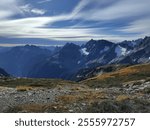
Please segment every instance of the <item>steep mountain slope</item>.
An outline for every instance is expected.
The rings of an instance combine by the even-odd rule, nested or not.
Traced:
[[[140,39],[129,41],[125,40],[125,41],[118,43],[121,47],[127,48],[129,50],[133,50],[134,48],[135,47],[139,45],[142,41],[143,39],[142,38]]]
[[[137,46],[132,49],[134,50],[131,50],[128,54],[123,57],[117,58],[112,61],[110,62],[114,64],[115,63],[126,64],[130,63],[131,64],[146,63],[150,61],[150,37],[145,37]]]
[[[81,47],[82,52],[84,49],[84,53],[86,51],[85,57],[83,61],[85,67],[90,67],[95,66],[101,64],[106,64],[107,60],[111,59],[112,57],[113,59],[113,55],[107,59],[105,58],[104,60],[105,54],[107,54],[109,51],[115,44],[111,42],[104,40],[98,40],[98,41],[91,39],[93,40],[91,40]]]
[[[68,79],[71,74],[75,72],[78,68],[79,67],[78,62],[78,61],[82,59],[82,56],[80,52],[80,46],[70,43],[69,43],[65,45],[59,52],[54,55],[47,58],[37,65],[33,67],[31,73],[29,73],[28,77],[32,77],[39,78],[43,77],[46,78],[59,78]]]
[[[136,47],[134,51],[130,56],[134,62],[135,61],[137,63],[142,63],[149,62],[150,60],[150,37],[145,37],[143,41],[137,46],[137,49]]]
[[[97,58],[98,58],[104,55],[106,51],[107,51],[115,44],[108,41],[102,40],[97,41],[93,40],[90,40],[87,44],[80,46],[76,45],[72,43],[67,43],[59,52],[52,56],[44,60],[32,69],[31,73],[27,76],[29,77],[33,77],[56,78],[71,79],[72,75],[74,74],[82,68],[94,66],[99,63],[96,62]]]
[[[106,73],[115,71],[129,66],[130,65],[120,65],[122,64],[118,65],[120,64],[116,64],[114,65],[108,65],[93,67],[89,68],[85,68],[81,69],[76,73],[72,76],[71,80],[78,81],[86,80],[86,79],[94,77],[98,75],[100,75]]]
[[[48,50],[39,48],[39,47],[27,45],[25,46],[15,47],[5,52],[1,53],[0,54],[0,66],[3,68],[12,75],[19,77],[26,77],[28,73],[30,70],[30,68],[42,60],[51,55],[51,52]]]
[[[98,41],[91,39],[93,40],[91,40],[88,42],[83,46],[82,47],[86,49],[86,50],[89,54],[87,60],[92,60],[98,58],[100,57],[98,56],[100,56],[109,50],[114,44],[114,43],[104,40],[98,40]]]
[[[89,86],[94,87],[92,88],[106,87],[106,88],[114,86],[115,87],[121,86],[125,83],[130,82],[141,80],[150,80],[150,64],[142,64],[138,65],[135,65],[124,68],[113,72],[97,75],[96,77],[93,77],[86,80],[80,82],[87,84]]]
[[[134,49],[139,47],[139,45],[145,40],[140,39],[133,41],[124,41],[120,43],[113,43],[105,40],[101,40],[95,41],[96,40],[91,40],[84,45],[83,44],[82,49],[85,55],[85,57],[83,61],[81,63],[84,61],[84,67],[96,67],[102,65],[119,63],[120,59],[128,59],[128,55],[135,51],[136,53],[137,49]],[[126,62],[130,64],[133,62],[132,58],[131,61],[129,60]],[[147,43],[146,44],[147,46]]]

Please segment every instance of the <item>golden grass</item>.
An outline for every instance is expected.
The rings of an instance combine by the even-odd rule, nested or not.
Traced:
[[[81,91],[73,94],[67,95],[65,95],[57,97],[57,101],[60,102],[65,103],[63,104],[68,104],[73,103],[80,102],[84,101],[82,102],[86,102],[90,103],[94,101],[106,98],[106,94],[102,92],[87,91]]]
[[[104,80],[115,78],[119,77],[118,78],[122,77],[122,79],[125,75],[127,78],[127,76],[139,74],[143,75],[146,74],[144,75],[149,75],[150,77],[150,64],[143,64],[141,65],[136,65],[121,69],[117,71],[103,74],[101,75],[95,76],[97,77],[90,78],[82,82],[90,81],[99,80],[103,81]]]
[[[43,105],[39,104],[24,104],[26,105],[22,105],[18,107],[23,111],[28,112],[36,112],[34,113],[38,112],[42,112],[43,108]]]
[[[61,96],[57,97],[57,101],[59,102],[63,102],[67,104],[73,102],[75,102],[81,98],[79,95],[63,95],[65,96]]]
[[[120,95],[116,97],[116,101],[120,101],[118,102],[124,101],[132,98],[127,95]]]
[[[117,75],[117,77],[120,76],[125,76],[137,73],[141,70],[138,69],[133,67],[130,67],[126,68],[116,71],[117,72],[107,73],[97,77],[98,79],[103,80],[107,79],[108,78],[115,78]]]
[[[17,86],[16,89],[18,91],[29,91],[33,89],[32,87],[28,86]]]

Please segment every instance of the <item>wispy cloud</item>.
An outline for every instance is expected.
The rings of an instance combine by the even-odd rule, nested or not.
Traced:
[[[19,6],[19,2],[16,0],[1,0],[0,3],[0,20],[6,19],[11,17],[19,13],[20,10],[18,6]]]
[[[42,1],[38,1],[37,3],[41,4],[46,3],[51,1],[53,0],[40,0]]]
[[[37,15],[42,15],[46,13],[46,11],[42,9],[39,9],[35,8],[31,10],[31,12]]]
[[[150,35],[150,17],[148,18],[142,19],[134,21],[128,24],[130,25],[123,27],[118,31],[121,31],[127,33],[138,33],[143,36],[144,36],[148,35],[146,36]]]
[[[35,8],[30,4],[21,5],[15,0],[7,0],[7,2],[12,2],[12,5],[14,5],[14,8],[7,6],[7,10],[4,8],[0,8],[0,19],[2,19],[0,22],[0,36],[14,37],[19,38],[41,38],[57,40],[66,40],[64,41],[71,40],[88,40],[91,38],[99,39],[100,38],[114,40],[133,39],[143,35],[149,34],[150,26],[149,27],[150,19],[150,7],[149,9],[150,1],[148,0],[108,0],[110,1],[102,0],[81,0],[77,5],[70,13],[53,16],[41,17],[32,17],[28,18],[16,19],[12,20],[10,17],[21,12],[24,13],[29,13],[39,15],[43,15],[46,11],[41,9]],[[80,24],[77,22],[73,25],[69,25],[65,27],[56,26],[55,29],[52,25],[58,22],[66,22],[66,25],[69,20],[77,21],[84,21]],[[5,2],[6,0],[2,0],[3,2],[0,3],[0,7],[5,7],[6,3]],[[97,27],[91,26],[92,22],[97,22],[99,26]],[[37,3],[48,2],[48,0],[44,0]],[[84,24],[86,20],[88,22]],[[122,24],[119,27],[118,24]]]
[[[3,36],[14,37],[35,38],[40,38],[57,39],[65,39],[66,37],[70,38],[84,37],[89,37],[90,34],[89,34],[91,30],[89,29],[78,29],[54,28],[43,28],[44,26],[45,25],[49,23],[54,21],[54,18],[51,19],[46,17],[40,17],[36,18],[27,18],[19,20],[13,20],[0,22],[3,24],[1,25],[0,26],[1,30],[0,31],[0,35]],[[59,17],[56,17],[55,20],[59,19]],[[4,30],[6,31],[3,31]]]
[[[77,15],[74,17],[78,18],[82,18],[81,19],[97,21],[100,20],[111,20],[123,18],[128,18],[132,17],[149,15],[150,13],[149,4],[150,6],[150,1],[148,0],[128,0],[112,0],[108,1],[104,0],[92,0],[94,1],[88,0],[82,0],[76,8],[74,9],[72,13]],[[91,2],[92,3],[95,3],[91,5],[93,6],[90,6]],[[86,8],[87,7],[89,8]]]

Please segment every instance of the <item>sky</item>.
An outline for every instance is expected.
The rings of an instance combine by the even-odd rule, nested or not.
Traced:
[[[125,40],[131,40],[143,37],[150,35],[150,0],[1,0],[0,5],[0,44],[11,44],[19,42],[19,44],[23,44],[27,41],[34,42],[38,41],[42,43],[47,43],[54,44],[59,42],[63,42],[63,43],[72,41],[77,42],[82,42],[87,41],[91,39],[105,39],[118,42]]]

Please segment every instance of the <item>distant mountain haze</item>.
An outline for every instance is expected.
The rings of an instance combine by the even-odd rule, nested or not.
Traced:
[[[25,45],[27,46],[14,47],[6,52],[4,52],[0,53],[0,66],[6,70],[6,71],[15,76],[20,77],[25,77],[27,76],[30,69],[35,64],[39,62],[41,62],[39,61],[46,58],[46,57],[51,55],[51,51],[44,49],[38,48],[40,47]]]

